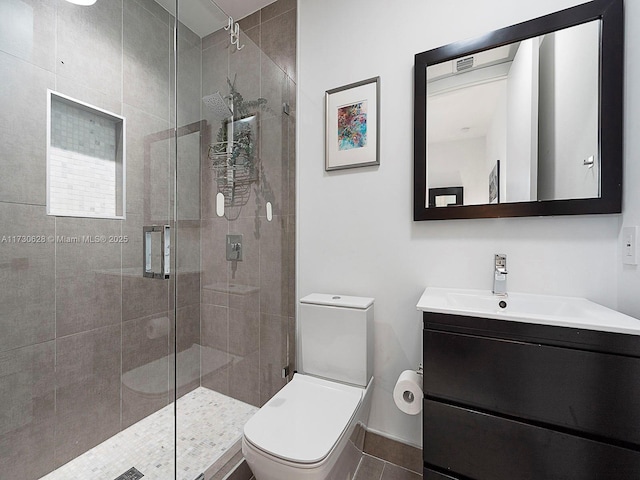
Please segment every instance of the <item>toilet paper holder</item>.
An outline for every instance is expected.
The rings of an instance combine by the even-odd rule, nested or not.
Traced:
[[[411,403],[415,400],[415,397],[413,393],[409,391],[406,391],[403,393],[403,397],[406,402]],[[420,363],[417,370],[416,371],[417,374],[423,377],[424,373],[423,367],[422,363]]]

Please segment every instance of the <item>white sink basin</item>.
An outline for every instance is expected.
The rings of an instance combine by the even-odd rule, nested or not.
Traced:
[[[427,287],[417,305],[417,309],[426,312],[452,314],[559,326],[640,335],[640,320],[615,311],[583,298],[517,293],[510,293],[505,297],[493,295],[491,291]]]

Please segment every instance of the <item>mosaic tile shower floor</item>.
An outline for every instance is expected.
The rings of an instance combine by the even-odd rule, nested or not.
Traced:
[[[126,429],[42,478],[42,480],[112,480],[133,467],[144,474],[144,480],[172,480],[174,471],[174,452],[173,447],[174,425],[174,405],[170,404]],[[213,463],[241,437],[243,426],[255,412],[257,408],[203,387],[199,387],[178,400],[178,438],[177,479],[182,480],[193,480]]]

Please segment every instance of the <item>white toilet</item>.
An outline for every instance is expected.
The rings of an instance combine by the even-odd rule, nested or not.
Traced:
[[[351,480],[361,458],[363,433],[367,423],[371,404],[372,382],[372,354],[373,298],[317,294],[311,294],[301,299],[298,322],[299,368],[291,381],[262,407],[245,425],[242,446],[243,454],[257,480]]]

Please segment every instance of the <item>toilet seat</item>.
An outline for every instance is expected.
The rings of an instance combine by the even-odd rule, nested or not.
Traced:
[[[244,426],[244,439],[252,446],[266,455],[274,457],[288,463],[298,464],[302,467],[320,463],[327,457],[342,437],[361,403],[365,389],[301,374],[296,374],[291,381],[263,406]]]

